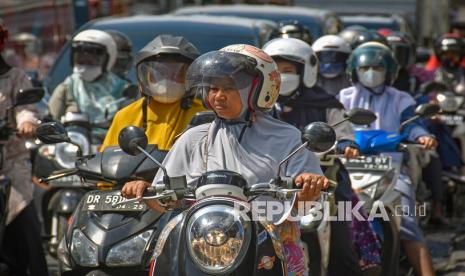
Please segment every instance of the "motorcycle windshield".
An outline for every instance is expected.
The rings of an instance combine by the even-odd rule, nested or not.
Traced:
[[[394,152],[398,151],[398,145],[403,141],[407,139],[406,135],[395,133],[397,132],[390,132],[382,130],[357,130],[354,132],[355,136],[355,142],[360,146],[361,154],[378,154],[384,152]]]

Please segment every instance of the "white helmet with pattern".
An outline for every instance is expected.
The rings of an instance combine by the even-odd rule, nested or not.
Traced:
[[[277,66],[273,59],[260,49],[250,45],[240,44],[226,46],[218,51],[209,52],[201,56],[194,61],[189,68],[186,77],[186,84],[188,91],[200,92],[203,100],[207,108],[211,108],[206,100],[207,88],[213,85],[231,85],[236,89],[241,90],[246,88],[250,89],[247,96],[248,109],[255,111],[269,111],[273,106],[278,98],[280,85],[281,81]]]

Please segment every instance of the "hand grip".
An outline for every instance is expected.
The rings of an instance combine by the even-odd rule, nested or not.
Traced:
[[[156,188],[157,187],[151,186],[149,187],[144,190],[143,197],[149,197],[157,195],[157,191]]]

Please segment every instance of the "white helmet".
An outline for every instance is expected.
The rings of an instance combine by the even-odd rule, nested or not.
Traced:
[[[340,36],[332,35],[326,35],[316,40],[312,47],[316,54],[320,63],[319,68],[319,72],[322,77],[331,79],[343,74],[345,70],[346,66],[346,62],[352,50],[350,44]]]
[[[345,41],[342,37],[335,35],[325,35],[316,40],[312,46],[312,47],[315,52],[328,51],[332,51],[350,54],[352,49],[349,43]]]
[[[304,85],[309,88],[314,86],[317,82],[318,70],[318,61],[317,57],[312,49],[308,44],[301,40],[293,38],[278,38],[270,41],[263,46],[263,50],[271,57],[278,57],[302,64],[304,66],[302,80]]]
[[[117,47],[116,43],[109,33],[99,30],[89,29],[91,30],[85,30],[79,33],[73,38],[72,43],[72,50],[79,49],[77,48],[83,47],[84,49],[95,50],[98,55],[98,48],[92,49],[92,46],[97,46],[103,47],[106,53],[104,53],[104,58],[102,66],[103,71],[110,71],[116,61],[117,55]],[[71,64],[74,65],[74,60],[72,56],[71,60]]]

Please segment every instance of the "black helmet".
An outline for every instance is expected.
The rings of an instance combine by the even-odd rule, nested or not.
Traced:
[[[395,32],[393,32],[386,36],[387,41],[395,56],[397,61],[401,68],[408,68],[415,63],[416,48],[415,43],[412,37],[406,33],[398,31]]]
[[[371,30],[360,30],[358,34],[355,35],[349,43],[353,49],[357,48],[358,46],[367,42],[378,42],[383,44],[387,46],[389,46],[387,41],[385,37],[375,31]]]
[[[112,72],[124,78],[130,69],[132,65],[133,58],[132,54],[132,50],[133,46],[131,41],[127,35],[119,31],[115,30],[106,30],[106,32],[110,34],[115,42],[117,47],[118,52],[116,62],[112,68]]]
[[[139,51],[136,57],[136,64],[137,78],[143,93],[146,95],[154,97],[157,101],[167,103],[172,102],[178,99],[181,93],[185,94],[184,84],[185,80],[185,75],[189,66],[200,54],[198,50],[185,38],[181,36],[163,35],[159,35]],[[167,87],[169,91],[164,91]]]
[[[304,41],[310,45],[314,42],[312,36],[307,27],[301,24],[297,21],[295,20],[291,20],[293,21],[281,21],[279,24],[277,31],[276,31],[272,34],[271,39],[278,38],[295,38]]]
[[[437,39],[434,46],[434,50],[435,54],[440,61],[442,61],[444,52],[448,51],[455,52],[462,60],[465,55],[465,44],[463,39],[459,35],[455,34],[448,33],[443,35]]]

